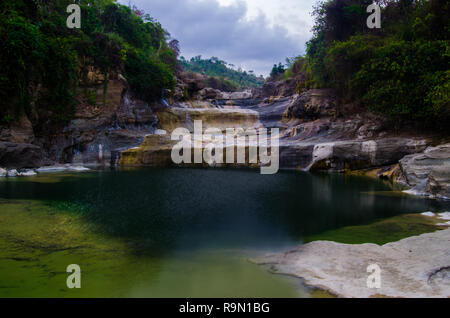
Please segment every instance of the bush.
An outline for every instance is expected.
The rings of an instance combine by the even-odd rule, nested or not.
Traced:
[[[304,67],[307,79],[306,87],[334,87],[344,99],[350,99],[358,101],[369,110],[384,114],[399,122],[412,120],[431,127],[448,129],[449,111],[449,74],[450,43],[449,39],[450,23],[448,17],[450,13],[450,2],[443,0],[413,1],[397,1],[391,0],[383,1],[382,12],[382,28],[377,30],[365,27],[365,15],[358,9],[367,5],[367,0],[331,0],[319,3],[314,12],[316,19],[313,38],[307,43],[306,63]]]
[[[10,122],[12,117],[18,117],[23,112],[31,112],[31,105],[35,105],[37,114],[48,114],[39,119],[43,122],[60,122],[72,119],[76,105],[77,84],[87,88],[89,71],[100,72],[105,75],[104,92],[106,93],[109,75],[124,72],[127,78],[140,96],[149,101],[160,97],[164,88],[172,88],[174,84],[173,74],[176,64],[176,56],[166,42],[167,32],[147,15],[119,4],[112,0],[79,0],[83,18],[81,29],[67,29],[66,24],[67,15],[66,6],[74,1],[67,0],[55,1],[12,1],[0,0],[0,122]],[[94,102],[93,97],[89,97],[89,102]]]
[[[445,56],[445,52],[449,49],[446,41],[387,41],[384,45],[372,50],[372,57],[367,60],[353,78],[351,86],[362,96],[364,105],[376,112],[383,113],[395,118],[399,118],[423,120],[430,124],[443,119],[441,112],[448,112],[448,72],[442,70],[446,68],[448,60]]]
[[[40,79],[40,75],[45,66],[45,61],[48,50],[44,42],[44,37],[39,28],[20,16],[15,11],[9,14],[0,16],[0,89],[0,115],[5,115],[8,111],[12,111],[16,116],[23,112],[31,100],[30,85],[37,85]]]
[[[151,102],[162,97],[164,89],[172,89],[175,85],[175,80],[169,66],[154,57],[150,57],[142,53],[141,53],[131,51],[127,53],[127,58],[125,64],[125,75],[131,87],[138,97],[148,102]]]

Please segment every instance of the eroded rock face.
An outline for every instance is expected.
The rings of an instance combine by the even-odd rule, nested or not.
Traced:
[[[326,241],[317,241],[304,245],[285,253],[268,255],[254,261],[258,264],[269,266],[271,271],[275,273],[296,276],[304,279],[308,285],[324,289],[340,297],[348,297],[363,298],[376,296],[399,297],[450,297],[450,278],[449,274],[450,262],[450,244],[445,244],[450,241],[450,229],[408,238],[381,246],[373,244],[350,245]],[[372,264],[377,264],[381,270],[381,289],[368,289],[367,282],[368,276],[367,267]]]
[[[245,129],[250,128],[257,128],[261,126],[258,117],[258,113],[250,110],[238,109],[196,108],[185,108],[171,107],[158,112],[156,114],[159,120],[159,128],[171,132],[177,128],[184,127],[191,131],[194,129],[194,121],[201,120],[203,124],[203,129],[210,128],[217,128],[221,129],[232,128],[241,128]]]
[[[355,170],[373,167],[390,165],[396,163],[407,154],[415,153],[424,150],[427,144],[426,140],[405,138],[384,138],[382,139],[362,141],[356,140],[334,142],[317,144],[314,149],[311,164],[308,170],[332,170],[336,171],[343,170]]]
[[[300,95],[295,95],[285,113],[285,117],[291,119],[295,118],[308,121],[317,119],[321,117],[335,117],[337,114],[337,110],[336,97],[332,90],[326,89],[312,89]]]
[[[260,149],[256,142],[249,143],[247,139],[244,143],[235,139],[233,144],[225,143],[226,139],[225,135],[219,134],[209,140],[197,137],[192,135],[187,142],[189,154],[186,161],[184,155],[180,149],[177,150],[181,159],[179,163],[175,163],[172,157],[172,151],[174,147],[180,140],[171,141],[171,135],[162,133],[148,135],[140,146],[122,152],[119,165],[124,166],[150,166],[167,167],[172,166],[195,167],[250,167],[255,168],[263,166],[267,168],[267,164],[262,164],[261,160],[258,156]],[[210,147],[213,143],[214,147],[214,156],[219,156],[220,153],[221,162],[212,161],[213,152]],[[233,160],[228,161],[228,151],[232,144],[234,155]],[[200,152],[201,160],[198,162],[195,156],[196,151]],[[243,156],[243,161],[237,160],[240,152]],[[222,137],[217,141],[216,137]]]
[[[304,80],[300,78],[296,78],[294,79],[283,80],[277,81],[270,81],[262,85],[262,87],[253,89],[254,98],[268,98],[272,96],[278,97],[283,97],[290,96],[295,94],[298,86]]]
[[[247,90],[236,92],[223,92],[217,89],[216,89],[208,87],[203,89],[198,92],[198,97],[205,100],[241,100],[248,99],[252,98],[253,95],[251,90]]]
[[[54,136],[43,136],[41,143],[53,161],[59,163],[72,163],[94,165],[108,165],[115,160],[115,154],[132,147],[138,146],[144,139],[145,135],[152,133],[156,128],[158,120],[149,104],[133,97],[127,89],[126,83],[122,80],[111,80],[109,84],[106,99],[106,105],[103,105],[103,101],[98,101],[97,106],[87,105],[80,105],[75,115],[75,119],[71,121],[69,125],[65,127],[63,132]]]
[[[0,142],[0,166],[8,168],[33,168],[38,167],[42,164],[43,160],[43,152],[41,148],[35,145],[23,143]]]
[[[34,134],[33,127],[30,121],[26,116],[22,116],[19,120],[15,122],[8,128],[4,127],[0,127],[0,141],[10,142],[17,143],[29,143],[27,144],[33,143],[34,139],[35,139]]]
[[[222,92],[216,89],[214,89],[209,87],[203,89],[198,92],[199,97],[200,97],[203,99],[211,99],[209,100],[216,99],[220,99],[222,95]]]
[[[170,135],[155,134],[146,136],[144,142],[139,146],[122,152],[120,158],[119,165],[126,166],[152,166],[165,167],[172,166],[173,162],[171,156],[172,147],[177,143],[171,140]]]
[[[412,192],[420,194],[429,194],[433,196],[440,197],[450,198],[450,144],[445,144],[435,147],[429,147],[422,153],[418,153],[406,156],[400,161],[400,167],[406,179],[407,184],[412,188]]]
[[[144,141],[140,146],[122,152],[119,164],[123,166],[174,166],[171,156],[172,149],[175,144],[180,141],[171,141],[171,133],[178,128],[185,128],[192,133],[195,131],[194,121],[201,121],[201,132],[205,132],[208,128],[218,128],[218,134],[222,136],[223,142],[216,146],[222,150],[225,157],[226,151],[225,152],[226,129],[235,129],[238,133],[242,128],[242,133],[245,133],[247,129],[253,129],[257,134],[258,128],[263,127],[259,121],[257,112],[250,110],[235,108],[218,109],[209,104],[209,107],[197,108],[183,107],[172,107],[160,110],[156,114],[159,120],[159,130],[152,134],[146,136]],[[211,142],[204,140],[200,142],[203,154],[206,145]],[[192,157],[192,165],[199,166],[209,166],[206,162],[195,164]],[[248,145],[245,144],[239,147],[245,148],[246,157],[248,160]],[[223,163],[225,164],[227,158],[223,157]],[[193,142],[190,147],[194,148]]]

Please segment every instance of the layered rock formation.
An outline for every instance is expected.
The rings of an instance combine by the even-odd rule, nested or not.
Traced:
[[[43,152],[41,148],[35,145],[24,143],[0,142],[0,166],[7,168],[31,168],[36,167],[41,165],[43,161]]]
[[[93,88],[88,88],[95,97],[94,101],[87,103],[80,91],[80,103],[77,108],[74,119],[63,127],[51,127],[45,121],[45,116],[41,114],[39,118],[33,120],[37,123],[33,126],[26,116],[9,127],[0,127],[0,166],[19,168],[35,168],[45,165],[64,163],[72,163],[90,165],[108,165],[112,162],[114,163],[122,151],[139,145],[143,141],[145,136],[155,131],[158,119],[154,113],[153,108],[158,106],[150,105],[133,97],[128,88],[126,81],[120,74],[115,78],[109,80],[108,88],[104,97],[102,79],[96,78],[92,72],[90,76]]]
[[[425,150],[430,144],[430,139],[413,133],[401,136],[391,131],[382,118],[364,112],[351,105],[342,105],[332,90],[324,89],[314,89],[295,95],[294,84],[290,86],[286,82],[268,83],[260,89],[229,93],[205,86],[206,80],[201,76],[180,80],[175,93],[166,101],[150,105],[133,97],[124,78],[119,74],[116,78],[110,79],[106,95],[103,99],[102,78],[92,78],[97,96],[94,105],[83,102],[79,105],[74,119],[59,132],[37,131],[26,117],[9,128],[0,129],[0,166],[10,168],[30,168],[57,163],[72,163],[80,165],[171,165],[170,152],[175,143],[169,139],[173,130],[183,127],[193,132],[194,121],[202,120],[203,130],[214,127],[224,135],[227,128],[258,129],[263,128],[280,130],[279,150],[279,168],[313,171],[319,170],[345,172],[363,169],[382,168],[396,164],[401,160],[400,167],[395,174],[395,180],[401,180],[416,193],[427,193],[440,198],[449,197],[449,161],[448,145]],[[189,90],[194,98],[186,101],[186,96],[179,96],[183,90]],[[248,153],[249,145],[240,145]],[[259,166],[251,163],[247,157],[246,165]],[[155,134],[157,129],[165,132]]]
[[[405,156],[400,162],[400,167],[406,179],[407,184],[412,188],[410,192],[420,194],[431,194],[437,197],[446,198],[450,198],[450,144],[446,144],[435,147],[429,147],[422,153]]]

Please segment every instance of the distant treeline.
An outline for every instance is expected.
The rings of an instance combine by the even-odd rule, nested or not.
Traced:
[[[225,84],[224,86],[229,87],[229,90],[233,90],[247,88],[258,87],[264,83],[264,78],[256,76],[253,71],[244,71],[240,69],[236,70],[231,68],[235,65],[231,65],[226,62],[221,60],[216,57],[212,57],[208,59],[203,59],[200,55],[187,60],[183,57],[180,58],[180,62],[184,70],[210,76],[217,80],[218,80]]]

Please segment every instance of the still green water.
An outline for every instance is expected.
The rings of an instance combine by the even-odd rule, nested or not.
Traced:
[[[76,174],[48,174],[25,178],[9,178],[0,180],[0,297],[309,297],[315,294],[303,285],[300,280],[270,274],[264,269],[248,262],[248,258],[267,252],[279,252],[300,244],[309,238],[344,227],[371,223],[376,220],[403,214],[443,209],[438,202],[401,195],[387,195],[391,189],[384,183],[366,178],[337,175],[314,175],[296,172],[281,172],[275,175],[260,175],[258,171],[244,170],[198,169],[142,169],[119,171],[98,171]],[[66,267],[70,264],[77,264],[81,267],[82,289],[68,289]]]

